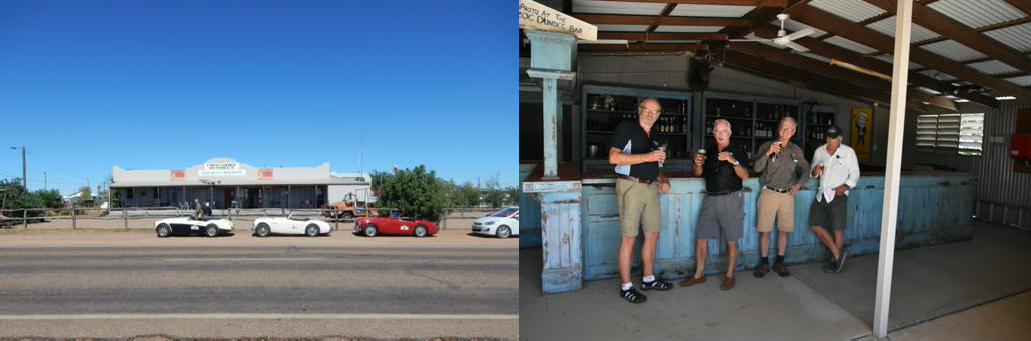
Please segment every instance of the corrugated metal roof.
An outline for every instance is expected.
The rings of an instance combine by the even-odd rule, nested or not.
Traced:
[[[598,24],[597,27],[599,31],[608,31],[631,32],[642,32],[646,31],[649,25],[634,25],[612,24]]]
[[[984,32],[984,34],[1018,51],[1027,52],[1031,52],[1031,23],[1027,23],[1025,24],[994,30]]]
[[[955,61],[961,61],[985,57],[986,55],[978,51],[968,47],[953,40],[946,40],[944,41],[921,46],[919,47],[921,48]]]
[[[834,36],[823,41],[825,42],[845,48],[862,54],[866,54],[871,53],[879,51],[878,50],[868,46],[843,38],[839,36]]]
[[[797,53],[796,51],[796,55],[797,54],[810,58],[818,60],[827,63],[831,62],[830,61],[830,59],[826,57],[809,52],[805,52]]]
[[[798,31],[805,28],[810,28],[816,32],[808,36],[811,37],[819,37],[825,35],[827,32],[805,24],[796,21],[788,20],[785,23],[785,28],[789,33]],[[772,23],[779,29],[779,20],[774,20]]]
[[[995,75],[1013,72],[1018,72],[1019,70],[1007,64],[997,60],[992,60],[988,61],[970,64],[966,65],[978,70],[983,73],[991,75]]]
[[[674,16],[684,16],[707,17],[726,17],[739,18],[743,16],[754,8],[754,6],[740,6],[718,5],[706,5],[684,4],[678,4],[669,15]]]
[[[1020,86],[1026,86],[1031,85],[1031,75],[1027,75],[1029,76],[1024,76],[1011,78],[1005,79]]]
[[[894,16],[866,25],[867,27],[891,37],[894,37],[896,25],[896,17]],[[932,39],[940,36],[939,34],[913,22],[911,32],[911,42],[919,42],[925,40]]]
[[[726,26],[689,26],[667,25],[661,25],[656,28],[655,32],[695,32],[699,33],[716,32],[721,30]]]
[[[622,2],[614,1],[601,1],[573,0],[573,12],[578,13],[616,14],[637,15],[659,15],[664,8],[666,4],[658,3]]]
[[[849,20],[854,22],[858,22],[881,14],[887,12],[862,0],[813,0],[809,5]]]
[[[947,81],[956,80],[957,78],[951,75],[934,70],[927,70],[919,72],[919,73],[932,78],[939,80]]]
[[[892,54],[884,54],[882,55],[876,56],[873,58],[892,64],[894,61],[893,57],[894,58]],[[909,69],[919,68],[923,66],[919,64],[911,61],[909,63]]]
[[[940,0],[927,6],[953,19],[973,28],[978,28],[990,25],[1018,19],[1027,16],[1021,11],[1013,7],[1002,0]]]

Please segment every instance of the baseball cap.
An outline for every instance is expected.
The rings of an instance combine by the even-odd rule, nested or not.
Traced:
[[[825,131],[825,135],[826,137],[835,138],[839,137],[841,134],[841,128],[835,125],[830,125],[832,126],[827,127]]]

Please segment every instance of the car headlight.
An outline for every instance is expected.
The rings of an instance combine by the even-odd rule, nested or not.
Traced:
[[[489,222],[485,222],[484,225],[491,225],[495,224],[496,221],[487,221]]]

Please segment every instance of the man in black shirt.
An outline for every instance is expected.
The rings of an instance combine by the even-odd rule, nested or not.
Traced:
[[[681,287],[705,282],[704,270],[707,254],[708,239],[718,239],[721,233],[728,244],[728,269],[720,288],[725,291],[733,288],[735,281],[734,276],[738,247],[737,240],[742,236],[744,215],[743,206],[742,180],[747,179],[749,175],[746,165],[747,161],[747,151],[743,146],[730,144],[731,126],[729,122],[723,119],[719,119],[714,122],[713,132],[716,144],[707,146],[705,150],[696,155],[694,172],[697,177],[704,173],[707,194],[704,200],[696,230],[696,269],[693,276],[680,282]],[[716,157],[706,157],[710,153]]]
[[[644,231],[644,240],[641,250],[641,254],[644,265],[641,290],[670,290],[672,285],[654,277],[654,264],[656,244],[661,224],[661,216],[658,192],[670,190],[670,182],[661,171],[658,164],[666,159],[665,152],[657,149],[657,144],[651,139],[652,129],[660,114],[661,106],[655,98],[644,98],[639,107],[639,116],[637,120],[621,122],[615,129],[612,136],[609,153],[609,163],[616,165],[615,170],[619,177],[616,181],[616,190],[622,235],[622,239],[619,250],[619,266],[622,283],[620,296],[632,303],[643,303],[647,297],[634,290],[630,277],[631,253],[637,238],[639,228]]]

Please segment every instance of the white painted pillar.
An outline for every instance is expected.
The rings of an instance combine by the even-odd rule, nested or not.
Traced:
[[[876,287],[876,298],[873,325],[873,336],[886,339],[888,332],[891,285],[897,219],[900,172],[906,109],[909,55],[912,21],[912,0],[898,0],[897,6],[894,53],[887,156],[884,191],[877,278]]]

